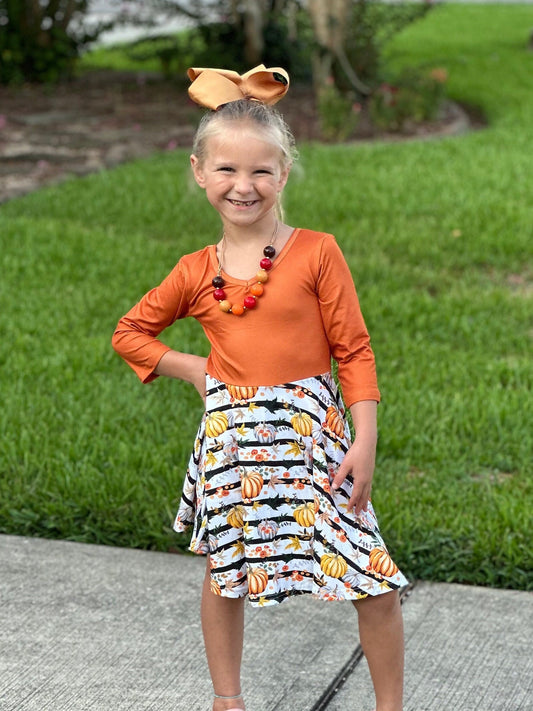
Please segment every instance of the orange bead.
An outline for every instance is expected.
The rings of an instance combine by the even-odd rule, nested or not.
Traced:
[[[229,312],[232,308],[232,307],[231,303],[227,300],[223,300],[219,302],[219,307],[221,311],[225,312]]]
[[[251,286],[249,290],[251,294],[257,297],[261,296],[263,294],[264,290],[264,289],[261,283],[256,283]]]
[[[239,316],[243,314],[245,309],[243,305],[236,304],[232,306],[231,311],[232,314]]]
[[[256,277],[257,281],[263,283],[267,281],[268,279],[268,274],[266,270],[261,269],[256,273]]]

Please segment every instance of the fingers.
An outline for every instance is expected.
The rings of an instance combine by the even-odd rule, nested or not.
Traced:
[[[361,490],[357,490],[354,486],[354,490],[349,500],[347,510],[350,511],[354,511],[355,515],[359,515],[363,511],[367,511],[370,499],[370,486],[365,486]]]
[[[349,468],[346,464],[346,459],[340,465],[336,474],[332,481],[331,488],[336,491],[341,485],[344,481],[346,477],[349,472]]]
[[[357,479],[354,479],[352,493],[349,499],[347,507],[347,511],[350,512],[354,511],[356,515],[368,509],[371,491],[371,483],[358,482]],[[341,466],[332,483],[331,487],[334,491],[338,489],[344,481],[348,473],[347,471],[341,471],[342,467]]]

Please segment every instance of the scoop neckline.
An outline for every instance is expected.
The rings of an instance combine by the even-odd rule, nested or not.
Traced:
[[[278,255],[277,255],[269,272],[272,273],[283,260],[293,244],[301,228],[294,228],[292,233]],[[223,269],[220,271],[226,282],[241,285],[247,286],[256,281],[255,274],[248,279],[240,279],[232,276]],[[219,265],[216,252],[216,244],[210,245],[210,260],[216,272],[218,272]]]

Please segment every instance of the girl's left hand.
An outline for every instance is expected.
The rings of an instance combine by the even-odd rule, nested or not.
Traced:
[[[367,510],[370,499],[375,461],[375,455],[376,447],[375,440],[366,441],[363,437],[356,437],[355,441],[346,454],[332,483],[332,489],[338,489],[347,476],[351,476],[353,481],[353,491],[348,503],[348,511],[355,509],[355,515]]]

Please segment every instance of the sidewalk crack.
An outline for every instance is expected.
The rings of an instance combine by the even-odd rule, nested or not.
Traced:
[[[331,701],[341,689],[364,657],[363,649],[358,644],[347,662],[343,666],[335,677],[309,711],[326,711]],[[415,584],[411,583],[400,591],[400,600],[402,604],[413,591]]]

